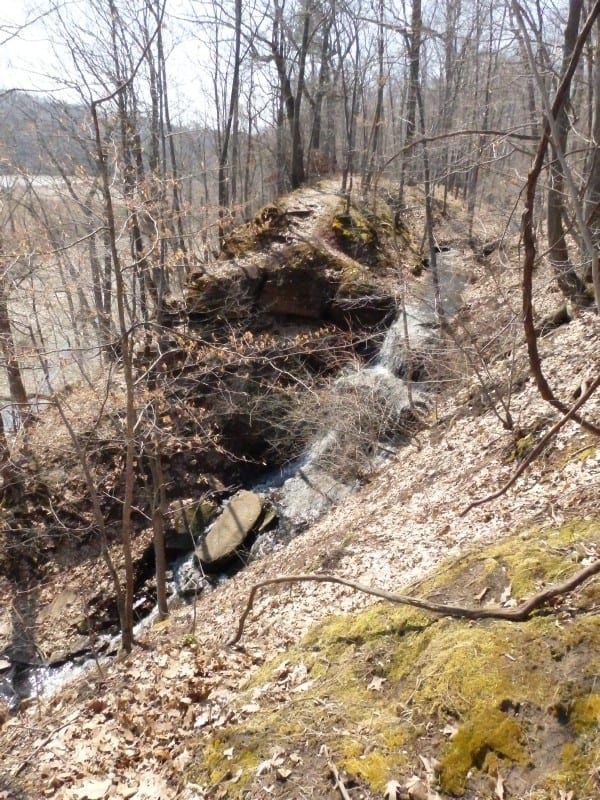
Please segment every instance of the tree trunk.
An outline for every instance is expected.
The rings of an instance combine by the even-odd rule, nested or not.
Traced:
[[[304,15],[302,42],[299,57],[297,86],[294,101],[294,110],[292,124],[291,182],[292,188],[297,188],[303,184],[305,180],[304,155],[300,115],[302,98],[304,90],[306,59],[309,43],[311,9],[307,4]]]
[[[231,167],[229,156],[230,143],[235,122],[238,116],[240,73],[242,7],[241,0],[235,0],[235,29],[234,62],[229,105],[219,154],[218,173],[219,232],[219,242],[222,247],[225,234],[225,228],[224,219],[230,204]],[[232,169],[236,168],[235,162]]]
[[[551,143],[552,158],[550,164],[550,177],[547,201],[548,255],[557,279],[558,285],[565,296],[578,303],[585,302],[586,297],[585,284],[571,261],[563,224],[563,216],[565,212],[564,196],[565,192],[564,172],[558,153],[566,153],[570,123],[567,111],[571,97],[569,88],[556,118],[556,127],[558,140]],[[583,4],[583,0],[570,0],[568,20],[565,28],[561,74],[565,72],[570,60],[577,37]]]
[[[17,355],[10,319],[5,272],[6,266],[2,264],[0,278],[0,349],[5,362],[5,366],[12,405],[13,418],[16,426],[19,422],[26,423],[29,417],[29,405],[27,393],[25,388]],[[0,258],[5,259],[2,239],[0,236]]]
[[[160,444],[155,436],[152,445],[153,451],[150,457],[150,464],[152,479],[152,509],[153,543],[155,558],[155,570],[158,614],[160,621],[168,616],[168,610],[166,586],[166,574],[167,566],[166,561],[164,523],[166,508],[166,502],[163,473],[160,452]]]

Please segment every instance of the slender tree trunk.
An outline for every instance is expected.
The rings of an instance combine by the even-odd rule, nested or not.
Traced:
[[[404,144],[405,148],[411,143],[415,136],[416,128],[417,100],[417,94],[419,86],[422,27],[422,15],[421,0],[413,0],[412,7],[410,33],[405,34],[408,58],[408,87],[406,105],[406,122]],[[414,179],[412,171],[407,169],[406,159],[402,157],[398,197],[398,202],[402,205],[404,196],[404,187],[407,180],[411,183]]]
[[[558,284],[563,294],[578,303],[585,301],[586,294],[584,282],[577,272],[571,261],[562,219],[565,212],[565,183],[564,172],[559,154],[566,152],[570,123],[567,111],[570,100],[570,90],[565,97],[564,102],[558,112],[555,122],[558,140],[551,142],[550,182],[547,199],[547,219],[549,258],[554,270]],[[583,4],[582,0],[570,0],[568,17],[564,35],[563,58],[561,74],[565,72],[571,57],[578,33]]]
[[[378,18],[379,22],[377,43],[378,65],[378,78],[376,107],[370,135],[367,170],[363,177],[363,192],[367,192],[369,189],[380,158],[384,119],[384,92],[386,83],[384,67],[385,41],[383,23],[384,6],[383,0],[379,0],[378,7]]]
[[[230,161],[230,143],[235,123],[238,117],[240,74],[241,44],[242,0],[235,0],[235,35],[233,72],[228,110],[219,153],[218,176],[219,228],[219,241],[221,247],[225,236],[225,224],[224,220],[230,204],[230,188],[232,173],[232,169]],[[237,168],[234,161],[233,169]]]
[[[591,111],[592,121],[590,151],[588,158],[588,168],[587,172],[589,176],[587,189],[585,197],[585,217],[590,229],[593,243],[596,248],[600,248],[600,20],[595,24],[596,40],[594,44],[593,79],[591,86],[592,94]],[[591,264],[588,259],[586,266],[586,278],[591,281]]]
[[[307,4],[304,15],[302,40],[299,57],[297,87],[293,105],[292,136],[291,171],[291,184],[294,189],[302,185],[305,180],[304,153],[302,139],[302,133],[300,113],[305,81],[306,60],[309,43],[311,12],[311,7]]]
[[[116,285],[116,298],[120,335],[120,345],[126,389],[126,408],[124,489],[121,528],[121,541],[124,560],[125,581],[123,591],[117,591],[121,629],[122,648],[129,653],[133,646],[133,561],[131,537],[131,517],[133,505],[133,492],[135,480],[135,425],[136,421],[131,339],[126,317],[125,304],[126,288],[118,251],[115,218],[107,162],[102,142],[97,110],[98,104],[103,101],[92,101],[91,108],[99,170],[102,187],[107,232],[110,240],[111,256]]]
[[[167,567],[165,549],[165,528],[164,524],[166,509],[166,500],[164,484],[164,478],[160,453],[160,445],[156,436],[152,444],[153,451],[150,460],[150,464],[152,479],[152,509],[153,543],[155,558],[155,571],[157,595],[157,603],[159,619],[165,619],[168,615],[168,610],[166,586],[166,573]]]
[[[26,423],[29,418],[29,405],[27,393],[25,388],[17,355],[10,319],[5,271],[7,265],[1,264],[0,271],[0,350],[4,359],[8,385],[12,404],[13,417],[16,423],[21,422]],[[3,239],[0,234],[0,259],[5,260]]]

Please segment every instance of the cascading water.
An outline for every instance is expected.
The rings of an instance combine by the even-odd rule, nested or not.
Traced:
[[[282,546],[330,508],[339,503],[357,487],[356,470],[340,468],[340,459],[363,459],[363,468],[376,466],[383,452],[392,452],[400,444],[407,425],[414,416],[414,410],[425,411],[430,403],[425,363],[434,359],[441,342],[432,284],[429,279],[421,295],[403,308],[385,335],[377,359],[371,364],[344,373],[333,383],[330,391],[333,414],[328,418],[334,420],[302,456],[267,481],[263,478],[260,483],[251,488],[268,499],[276,507],[279,524],[275,530],[260,535],[251,550],[252,557]],[[20,698],[28,696],[47,696],[98,662],[88,654],[57,667],[43,666],[27,669],[0,659],[0,698],[15,708]],[[439,300],[447,319],[460,307],[460,294],[464,284],[456,264],[459,253],[448,251],[438,255]],[[232,572],[226,572],[209,582],[196,566],[193,553],[178,559],[172,566],[172,597],[195,595]],[[116,639],[107,636],[104,652],[116,650]],[[354,453],[348,450],[349,443],[357,447]],[[361,425],[366,428],[361,441]],[[150,616],[142,624],[148,624]]]
[[[378,443],[385,444],[386,451],[398,444],[415,414],[426,410],[430,402],[427,381],[427,362],[434,360],[441,345],[438,319],[436,315],[433,283],[430,276],[419,296],[403,308],[386,334],[375,363],[341,375],[332,386],[333,403],[339,400],[340,414],[333,415],[334,421],[330,428],[312,444],[295,473],[285,481],[274,497],[280,520],[279,535],[292,535],[313,522],[329,508],[338,503],[355,488],[356,480],[348,481],[339,476],[339,461],[345,438],[355,437],[360,445],[372,446],[370,464],[377,464]],[[451,316],[460,305],[460,294],[464,284],[457,274],[456,261],[459,255],[456,251],[448,250],[438,255],[437,262],[440,303],[446,316]],[[366,423],[365,442],[360,443],[360,430],[347,430],[353,421],[359,425]],[[357,457],[365,456],[357,451]],[[350,396],[350,403],[344,402]]]

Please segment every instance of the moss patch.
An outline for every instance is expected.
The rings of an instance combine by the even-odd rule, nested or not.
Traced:
[[[524,736],[520,726],[514,719],[496,709],[492,708],[475,713],[458,731],[447,748],[441,761],[440,772],[440,785],[443,790],[455,796],[463,795],[468,772],[474,768],[481,770],[498,769],[499,763],[498,759],[506,759],[524,764],[527,759],[527,752],[523,744]]]
[[[284,210],[274,203],[269,203],[258,211],[252,220],[236,228],[225,238],[222,248],[222,256],[226,258],[239,257],[262,249],[267,241],[276,241],[284,235],[289,223],[288,218]]]
[[[238,707],[259,698],[260,712],[239,720],[201,741],[193,781],[211,787],[227,773],[237,777],[226,796],[259,796],[266,786],[275,786],[274,796],[291,796],[254,767],[278,747],[286,760],[292,752],[302,754],[302,773],[314,776],[315,796],[327,796],[327,768],[320,749],[325,744],[335,764],[362,788],[365,797],[381,796],[388,780],[407,780],[420,769],[419,755],[440,760],[439,789],[443,796],[490,797],[489,775],[501,774],[509,795],[545,798],[573,790],[580,798],[591,797],[590,782],[600,751],[598,675],[600,671],[600,621],[593,611],[596,594],[587,592],[591,584],[569,597],[563,613],[542,612],[522,625],[495,621],[472,623],[434,617],[412,609],[380,603],[350,617],[334,617],[313,628],[303,642],[254,674]],[[490,588],[484,602],[497,603],[508,586],[519,587],[519,598],[578,570],[579,550],[600,542],[600,525],[584,521],[558,529],[528,532],[441,567],[419,588],[419,595],[472,606],[484,587]]]
[[[334,234],[336,242],[342,251],[353,258],[373,266],[379,262],[382,254],[378,229],[378,220],[352,206],[348,209],[342,208],[334,214],[331,223],[331,229]]]

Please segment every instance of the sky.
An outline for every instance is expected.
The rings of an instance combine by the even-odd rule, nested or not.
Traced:
[[[43,19],[36,22],[29,22],[37,17],[29,11],[30,3],[25,0],[13,0],[9,3],[4,2],[0,11],[0,82],[2,89],[17,88],[27,90],[51,89],[43,66],[50,63],[54,57]],[[12,36],[20,29],[18,35]]]
[[[67,102],[78,102],[77,93],[64,89],[52,76],[69,78],[70,60],[63,43],[53,33],[53,17],[39,10],[52,4],[50,0],[3,0],[0,4],[0,92],[15,89],[51,95]],[[181,22],[176,22],[178,44],[169,53],[167,63],[171,107],[173,118],[202,118],[205,113],[207,88],[201,89],[209,72],[207,68],[208,52],[192,35],[194,27]],[[169,0],[169,11],[184,18],[189,11],[189,0]],[[70,11],[75,11],[83,0],[61,0],[61,6],[68,6]]]

